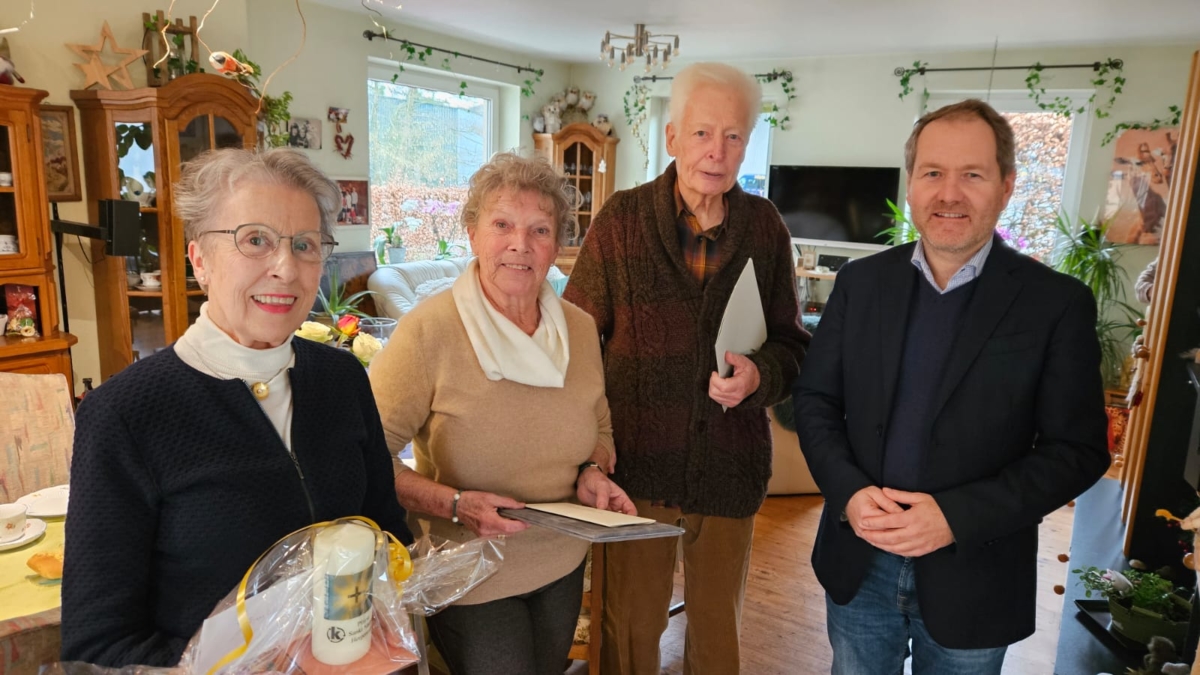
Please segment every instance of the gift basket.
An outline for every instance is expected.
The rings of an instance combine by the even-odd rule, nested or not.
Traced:
[[[55,664],[41,673],[72,675],[189,675],[267,673],[318,675],[351,672],[364,675],[391,673],[418,662],[420,650],[409,614],[428,616],[453,603],[496,572],[503,559],[503,540],[480,538],[463,543],[435,542],[427,536],[407,548],[364,516],[310,525],[281,539],[252,565],[236,588],[217,605],[184,651],[179,665],[170,669],[133,666],[118,670],[76,663]]]

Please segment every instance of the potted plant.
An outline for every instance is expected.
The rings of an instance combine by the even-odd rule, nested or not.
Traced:
[[[347,297],[343,285],[339,283],[337,268],[332,266],[329,273],[330,291],[327,295],[322,288],[318,288],[318,301],[322,308],[321,312],[312,313],[315,321],[334,326],[345,316],[350,315],[364,318],[370,316],[358,309],[358,305],[369,295],[373,294],[373,291],[366,290],[355,293]]]
[[[1054,251],[1054,269],[1079,279],[1093,292],[1098,310],[1096,329],[1101,348],[1103,380],[1108,388],[1118,386],[1126,354],[1125,343],[1137,331],[1136,320],[1140,313],[1125,302],[1125,286],[1128,275],[1119,263],[1122,245],[1114,243],[1105,236],[1110,222],[1079,219],[1078,227],[1072,226],[1068,218],[1060,213],[1056,218],[1055,225],[1060,235]]]
[[[381,234],[376,237],[374,244],[378,265],[403,263],[406,255],[403,239],[399,232],[399,223],[393,223],[392,225],[380,227]]]
[[[1111,617],[1111,630],[1138,644],[1147,644],[1153,636],[1167,637],[1177,646],[1183,645],[1188,632],[1191,603],[1178,594],[1172,582],[1156,573],[1131,569],[1123,572],[1088,567],[1074,570],[1086,590],[1085,595],[1090,598],[1094,592],[1108,600]]]

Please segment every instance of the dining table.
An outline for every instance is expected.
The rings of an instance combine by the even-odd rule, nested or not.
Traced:
[[[60,552],[64,544],[64,517],[54,518],[42,518],[46,523],[45,533],[40,539],[12,549],[0,551],[0,675],[35,675],[42,665],[58,661],[61,643],[60,631],[61,615],[61,580],[44,579],[26,564],[34,554]]]

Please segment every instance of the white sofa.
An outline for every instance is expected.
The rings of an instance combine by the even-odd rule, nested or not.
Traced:
[[[448,285],[440,280],[457,278],[472,258],[465,257],[442,260],[418,261],[381,266],[368,277],[368,289],[375,293],[374,299],[377,315],[397,319],[412,310],[418,302],[426,297],[426,292],[444,289]]]

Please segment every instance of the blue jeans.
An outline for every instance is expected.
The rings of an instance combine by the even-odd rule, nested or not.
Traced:
[[[837,605],[826,595],[828,633],[833,652],[832,675],[903,675],[903,663],[912,650],[912,675],[999,675],[1007,647],[988,649],[948,649],[937,644],[927,631],[918,606],[913,559],[878,551],[855,598],[845,606]]]

